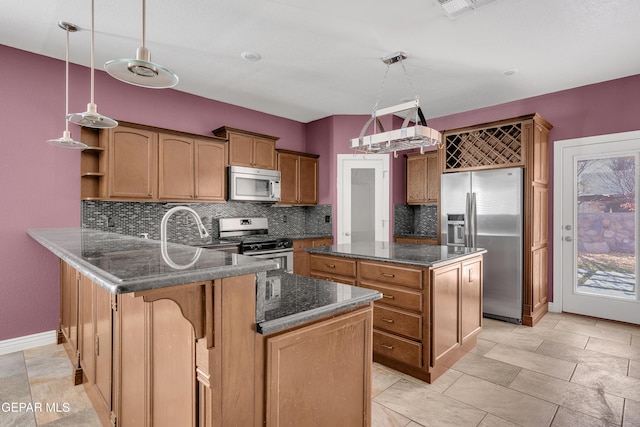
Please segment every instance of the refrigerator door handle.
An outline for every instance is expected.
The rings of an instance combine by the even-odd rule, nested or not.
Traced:
[[[470,220],[471,224],[471,238],[472,242],[471,247],[475,248],[477,239],[477,220],[476,197],[476,193],[474,192],[471,197],[471,216]]]
[[[465,247],[471,247],[471,233],[472,233],[470,220],[471,218],[471,193],[466,193],[465,211],[464,232],[464,241]]]

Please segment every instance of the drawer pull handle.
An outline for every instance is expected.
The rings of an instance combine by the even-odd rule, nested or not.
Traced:
[[[395,297],[396,296],[392,295],[383,294],[383,298],[391,299],[395,299]]]
[[[326,264],[325,263],[326,267],[331,268],[335,268],[335,264]]]
[[[387,345],[383,343],[382,342],[381,346],[386,349],[391,350],[393,350],[393,346]]]
[[[388,273],[381,273],[381,275],[385,277],[394,278],[395,276],[394,274]]]
[[[473,269],[469,269],[469,276],[468,280],[471,285],[473,282]]]
[[[389,323],[394,323],[394,320],[393,319],[381,318],[382,321]]]

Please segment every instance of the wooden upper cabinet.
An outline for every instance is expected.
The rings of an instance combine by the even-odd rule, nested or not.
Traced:
[[[440,151],[442,169],[442,173],[513,167],[524,167],[531,170],[534,175],[534,180],[546,184],[548,179],[548,135],[551,125],[538,114],[524,116],[457,129],[448,130],[443,133],[444,143]]]
[[[159,134],[159,199],[194,199],[194,139],[167,134]]]
[[[158,134],[149,130],[119,126],[102,132],[100,136],[107,139],[105,143],[101,142],[101,146],[107,146],[108,157],[100,159],[107,164],[100,168],[106,172],[107,179],[103,181],[101,188],[101,196],[105,198],[154,199],[157,195]]]
[[[224,126],[213,131],[214,135],[227,139],[229,141],[228,156],[228,165],[240,166],[276,170],[276,156],[275,145],[278,138],[271,136],[261,134],[228,127]]]
[[[225,201],[225,187],[226,143],[190,138],[169,134],[160,134],[159,139],[159,198],[165,200],[180,200]]]
[[[293,205],[317,205],[318,201],[318,155],[297,152],[286,150],[277,150],[278,164],[278,169],[281,175],[281,195],[280,204]]]
[[[195,198],[199,200],[214,201],[220,201],[222,202],[226,200],[226,174],[227,144],[223,142],[214,142],[205,140],[195,139],[195,169],[194,173],[195,177]]]
[[[299,195],[300,203],[305,204],[312,204],[316,205],[318,202],[318,157],[302,156],[301,154],[299,161]]]
[[[281,193],[280,204],[296,204],[298,201],[298,186],[299,176],[298,172],[299,162],[299,156],[293,154],[278,152],[278,168],[280,172]]]
[[[259,138],[254,138],[253,153],[253,166],[257,168],[270,169],[276,169],[275,139]]]
[[[437,203],[439,198],[440,188],[440,176],[438,166],[438,156],[436,151],[424,154],[414,153],[406,155],[406,200],[407,204],[420,204]]]
[[[253,167],[253,162],[254,138],[246,135],[231,133],[229,136],[229,165]]]
[[[83,139],[91,144],[88,153],[81,158],[81,197],[85,200],[97,200],[180,201],[192,200],[222,202],[226,200],[226,188],[227,142],[221,138],[210,137],[134,124],[121,124],[117,128],[103,130],[83,129]]]

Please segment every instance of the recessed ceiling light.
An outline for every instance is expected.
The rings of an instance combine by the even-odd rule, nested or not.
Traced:
[[[253,62],[257,61],[261,59],[261,55],[259,53],[255,52],[247,51],[245,51],[240,54],[241,58],[242,58],[248,61],[253,61]]]
[[[504,71],[503,74],[506,76],[511,76],[518,73],[519,71],[518,69],[514,68],[513,69],[509,69]]]

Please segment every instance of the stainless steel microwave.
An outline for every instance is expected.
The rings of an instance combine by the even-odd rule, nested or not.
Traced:
[[[235,201],[276,202],[280,201],[280,172],[276,170],[261,169],[236,166],[228,166],[228,200]]]

